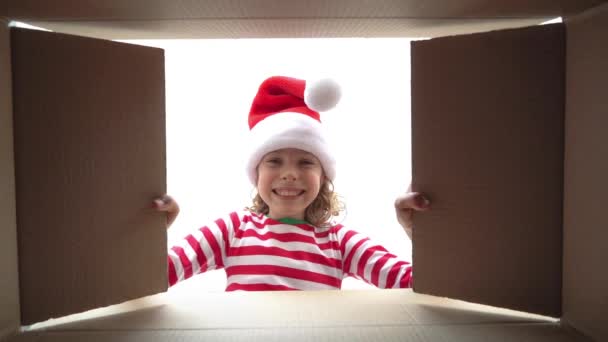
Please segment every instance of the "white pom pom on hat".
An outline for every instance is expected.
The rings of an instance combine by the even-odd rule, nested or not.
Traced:
[[[324,79],[308,82],[304,80],[282,76],[273,76],[262,82],[253,101],[248,118],[250,131],[249,152],[247,164],[247,174],[252,184],[256,186],[257,178],[257,166],[265,154],[276,150],[286,148],[297,148],[313,154],[320,160],[327,178],[334,180],[336,172],[335,160],[327,143],[319,112],[328,111],[335,107],[341,98],[341,90],[339,84],[331,79]]]
[[[306,84],[304,96],[304,100],[310,109],[319,112],[327,111],[335,107],[341,98],[341,89],[338,83],[332,79],[321,79],[319,80],[313,81]]]

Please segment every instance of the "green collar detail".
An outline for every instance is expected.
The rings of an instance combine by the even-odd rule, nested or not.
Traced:
[[[279,219],[277,221],[287,224],[295,225],[298,224],[309,224],[309,223],[303,220],[296,219],[287,217]]]

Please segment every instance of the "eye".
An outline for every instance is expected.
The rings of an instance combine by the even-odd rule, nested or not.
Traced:
[[[280,158],[272,157],[273,158],[269,158],[264,161],[268,164],[273,165],[277,165],[281,163],[281,162]]]
[[[311,166],[316,164],[313,160],[305,159],[304,159],[300,161],[300,165],[307,166]]]

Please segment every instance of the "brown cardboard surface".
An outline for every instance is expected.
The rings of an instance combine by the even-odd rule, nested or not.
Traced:
[[[605,5],[567,21],[567,52],[565,141],[564,208],[564,282],[563,292],[564,321],[598,341],[608,341],[608,274],[606,270],[608,231],[608,220],[605,206],[608,189],[608,141],[605,136],[608,126],[608,105],[607,101],[608,77],[608,6]]]
[[[392,341],[436,341],[440,340],[487,341],[489,337],[494,341],[529,340],[540,341],[582,341],[579,335],[561,329],[555,320],[533,315],[448,299],[416,294],[409,290],[359,290],[355,291],[216,293],[181,295],[175,291],[142,299],[139,303],[124,303],[104,312],[97,310],[97,318],[94,314],[82,320],[74,315],[69,323],[41,326],[20,336],[15,341],[90,340],[94,341],[115,340],[225,340],[280,340],[367,341],[371,340]]]
[[[533,25],[567,13],[577,13],[602,2],[602,0],[545,0],[532,3],[524,1],[471,0],[447,2],[443,1],[396,0],[359,1],[345,0],[317,0],[298,2],[285,2],[281,0],[192,1],[187,0],[171,1],[112,0],[93,6],[86,2],[69,3],[65,0],[55,1],[51,4],[38,0],[9,0],[0,5],[0,11],[9,17],[60,32],[109,39],[273,38],[290,37],[432,37],[486,31],[495,29]]]
[[[281,341],[377,341],[398,342],[407,341],[420,342],[443,341],[463,341],[478,342],[495,341],[499,342],[522,341],[549,342],[589,342],[589,340],[570,333],[553,324],[510,324],[508,325],[475,325],[453,326],[385,326],[381,325],[369,326],[335,327],[308,327],[304,326],[272,328],[255,328],[216,330],[212,329],[206,330],[120,331],[53,332],[31,333],[22,334],[9,342],[18,342],[87,341],[94,342],[109,341],[113,342],[122,341],[164,341],[178,341],[182,342],[197,341]]]
[[[10,37],[7,22],[0,18],[0,275],[0,340],[4,336],[14,332],[19,326],[19,309],[17,243],[15,200],[14,165],[13,150],[11,78]]]
[[[318,327],[387,325],[392,326],[417,325],[433,325],[543,323],[557,323],[553,319],[531,314],[413,293],[411,290],[346,290],[334,291],[278,292],[181,293],[174,291],[149,297],[136,301],[50,321],[32,326],[33,330],[51,330],[55,331],[78,330],[150,330],[231,329],[312,326]]]
[[[315,38],[338,37],[432,37],[488,31],[504,28],[521,27],[539,24],[549,18],[511,18],[489,19],[438,19],[388,18],[333,18],[246,19],[202,19],[119,21],[71,21],[67,22],[45,21],[29,21],[30,24],[57,32],[70,33],[107,39],[203,39],[226,38],[234,39],[245,38]]]
[[[449,2],[441,0],[376,0],[372,1],[358,0],[312,0],[292,2],[286,2],[282,0],[238,0],[228,1],[206,0],[176,0],[168,2],[161,0],[106,0],[102,3],[96,2],[94,6],[88,1],[75,2],[68,0],[56,0],[51,3],[41,0],[5,0],[0,7],[0,12],[14,18],[41,19],[46,18],[65,21],[74,20],[153,20],[231,18],[394,18],[503,18],[559,16],[568,13],[575,13],[599,4],[603,0],[537,0],[533,2],[506,0],[464,0]]]
[[[414,289],[418,292],[445,296],[559,317],[561,313],[562,200],[564,68],[564,26],[558,24],[412,42],[412,125],[413,189],[428,194],[433,203],[431,212],[414,216],[415,228],[413,236]]]
[[[565,236],[564,247],[564,287],[563,291],[564,301],[564,321],[597,340],[605,340],[606,336],[604,323],[606,315],[606,295],[604,291],[607,288],[606,283],[606,274],[601,272],[603,269],[602,260],[605,260],[606,252],[601,249],[601,242],[606,241],[605,234],[605,230],[600,230],[596,227],[602,227],[601,223],[605,221],[599,214],[599,207],[591,207],[585,203],[603,203],[602,198],[598,194],[604,193],[605,183],[602,176],[606,174],[605,159],[601,153],[605,143],[606,138],[601,138],[599,134],[599,129],[605,127],[605,118],[598,113],[606,107],[602,101],[602,90],[607,88],[603,86],[606,73],[602,73],[606,58],[605,53],[605,44],[600,43],[605,40],[605,25],[606,21],[605,16],[605,7],[594,14],[587,14],[572,20],[569,24],[569,29],[574,26],[573,33],[569,38],[568,65],[568,83],[566,87],[568,93],[576,89],[575,95],[568,97],[567,112],[566,120],[567,124],[566,140],[568,144],[574,144],[566,149],[566,164],[565,168],[566,176],[565,182],[564,215]],[[433,310],[427,311],[427,321],[433,321],[434,318],[442,318],[447,316],[451,319],[465,317],[464,321],[470,323],[464,324],[442,325],[438,327],[432,324],[428,325],[410,325],[406,322],[418,321],[415,317],[421,316],[420,310],[411,307],[405,310],[410,318],[409,321],[396,306],[386,312],[393,313],[397,310],[402,316],[402,320],[397,319],[390,321],[399,325],[383,325],[382,320],[376,318],[377,325],[351,326],[344,325],[338,326],[318,326],[314,325],[308,326],[298,323],[295,325],[288,325],[284,327],[277,326],[273,327],[262,327],[248,326],[238,329],[218,329],[184,330],[173,330],[169,328],[160,331],[140,330],[130,330],[134,325],[123,325],[123,330],[117,331],[105,330],[94,330],[97,324],[103,329],[119,323],[115,316],[107,316],[101,320],[87,321],[92,330],[82,331],[78,331],[77,325],[70,329],[66,326],[60,329],[52,329],[48,331],[36,331],[18,336],[15,338],[29,341],[36,340],[95,340],[99,341],[104,340],[166,340],[195,339],[200,340],[201,337],[210,337],[238,340],[246,339],[249,340],[257,338],[266,340],[274,338],[283,340],[288,336],[292,339],[295,331],[297,338],[303,339],[328,340],[336,340],[340,338],[351,340],[366,340],[377,339],[378,336],[386,337],[385,340],[403,340],[404,336],[412,340],[438,340],[503,340],[537,340],[541,341],[546,340],[569,341],[579,337],[573,337],[568,333],[566,329],[560,329],[555,323],[532,323],[524,322],[492,323],[488,324],[486,319],[481,318],[476,314],[470,315],[459,310],[453,311],[454,315],[446,314],[446,310]],[[507,272],[500,273],[496,268],[489,264],[488,260],[495,260],[503,261],[506,255],[516,255],[516,261],[518,266],[523,266],[522,271],[528,271],[544,263],[546,260],[542,258],[532,259],[525,253],[514,252],[512,248],[506,248],[509,247],[520,246],[528,251],[527,248],[534,245],[538,250],[539,255],[546,255],[543,250],[546,246],[540,243],[542,240],[538,237],[542,234],[535,234],[529,235],[529,231],[517,225],[511,225],[507,228],[516,228],[504,245],[497,245],[489,244],[485,241],[494,241],[497,234],[500,238],[504,238],[503,229],[497,229],[485,235],[470,235],[464,236],[457,234],[464,227],[467,229],[472,226],[469,221],[456,225],[453,232],[446,230],[441,235],[446,238],[458,238],[460,242],[466,244],[455,245],[461,248],[468,243],[469,248],[468,255],[465,250],[464,255],[469,257],[473,260],[477,260],[482,266],[494,270],[490,277],[486,278],[481,274],[477,274],[477,277],[468,277],[471,275],[475,275],[474,272],[467,273],[465,277],[458,275],[464,270],[456,265],[449,274],[457,277],[449,279],[442,284],[449,287],[455,287],[467,293],[473,293],[472,300],[476,300],[481,292],[476,290],[495,291],[489,295],[494,305],[501,305],[505,302],[513,303],[513,297],[518,297],[514,300],[520,305],[522,300],[536,307],[540,306],[544,306],[553,301],[550,297],[554,296],[554,288],[547,288],[547,291],[535,281],[529,281],[531,276],[537,276],[539,280],[545,276],[538,274],[528,274],[523,278],[518,278],[521,284],[503,283],[508,286],[496,286],[503,280],[514,280],[508,276],[513,273],[513,269],[507,269]],[[469,209],[459,212],[474,217],[477,213],[472,210],[485,213],[504,213],[503,208],[511,208],[511,212],[517,214],[517,216],[513,214],[508,217],[508,222],[518,221],[522,223],[525,217],[529,218],[532,214],[528,211],[532,207],[528,204],[532,203],[537,206],[533,206],[536,216],[542,216],[540,213],[555,205],[555,203],[546,203],[545,199],[538,201],[540,189],[543,184],[552,182],[552,179],[542,179],[539,184],[529,182],[522,185],[517,182],[524,178],[519,172],[505,174],[504,179],[506,183],[501,186],[497,186],[491,187],[486,184],[475,182],[465,184],[459,189],[450,189],[447,183],[437,182],[438,183],[423,182],[414,185],[425,187],[432,195],[434,202],[433,216],[425,215],[430,220],[434,222],[440,221],[453,214],[452,209]],[[87,20],[106,20],[110,18],[118,21],[111,22],[111,26],[118,25],[121,20],[125,25],[124,32],[129,32],[129,20],[143,19],[148,15],[152,26],[166,24],[171,20],[171,15],[177,9],[177,11],[183,10],[183,13],[192,13],[194,22],[201,17],[201,13],[209,13],[210,19],[214,16],[219,17],[213,8],[209,6],[210,2],[199,2],[179,1],[169,2],[153,1],[144,3],[136,0],[132,1],[122,1],[119,3],[106,2],[92,6],[87,2],[75,4],[71,3],[55,2],[50,6],[45,2],[31,0],[32,1],[12,1],[0,3],[0,17],[12,18],[16,15],[27,17],[30,16],[51,20],[82,20],[84,17]],[[421,13],[411,11],[414,7],[429,15],[434,16],[440,15],[440,17],[448,14],[453,17],[466,18],[477,18],[498,16],[505,17],[513,16],[516,17],[523,17],[533,15],[545,16],[552,11],[561,11],[557,8],[570,8],[566,11],[572,11],[576,12],[582,9],[598,3],[600,1],[543,1],[532,4],[530,2],[508,1],[474,1],[456,2],[448,4],[443,1],[427,2],[423,5],[418,1],[392,1],[391,0],[376,2],[365,2],[372,7],[351,6],[356,9],[351,11],[362,11],[359,15],[391,21],[383,12],[386,11],[398,17],[400,16],[390,4],[394,4],[403,5],[403,13],[414,13],[411,15],[421,17]],[[184,312],[174,308],[178,314],[174,316],[172,312],[165,311],[154,305],[149,310],[138,313],[132,313],[131,316],[119,316],[126,319],[129,324],[134,324],[139,327],[146,326],[154,328],[156,319],[172,319],[169,317],[188,317],[204,310],[200,307],[192,307]],[[8,235],[10,239],[11,230],[14,225],[10,223],[11,217],[10,206],[12,202],[13,206],[15,201],[11,201],[11,196],[3,196],[3,200],[7,198],[9,207],[2,207],[2,222],[0,222],[0,245],[2,252],[9,253],[9,259],[0,261],[0,268],[3,272],[8,269],[11,273],[11,262],[10,257],[11,249],[15,246],[10,241],[4,238]],[[310,6],[310,2],[301,2],[296,4],[282,5],[288,3],[281,2],[273,9],[269,9],[264,6],[255,6],[254,13],[258,13],[264,16],[274,12],[278,18],[292,10],[300,11],[302,9],[301,5],[310,8],[304,11],[304,15],[310,18],[320,14],[316,11],[324,11],[328,8],[322,7]],[[535,93],[534,89],[540,89],[544,92],[548,90],[549,93],[556,91],[554,87],[539,87],[535,88],[530,85],[541,83],[535,77],[526,79],[526,82],[522,82],[522,92],[529,91],[525,96],[515,98],[526,100],[526,108],[531,108],[542,107],[538,102],[542,102],[542,94]],[[70,304],[87,304],[80,293],[80,289],[68,295],[69,291],[76,287],[76,282],[81,283],[81,279],[72,280],[79,277],[90,280],[89,275],[85,274],[77,274],[69,278],[67,282],[70,288],[63,293],[58,292],[57,288],[48,287],[53,291],[46,291],[40,298],[56,296],[63,298],[71,297],[73,303],[63,302]],[[1,190],[10,189],[10,185],[13,179],[10,173],[12,166],[12,159],[3,159],[11,155],[4,150],[0,150],[0,168]],[[62,281],[55,281],[55,278],[49,276],[51,272],[46,269],[46,264],[51,264],[53,260],[48,258],[45,249],[54,244],[53,240],[46,244],[38,240],[37,244],[45,247],[37,251],[43,256],[38,255],[39,260],[45,260],[45,267],[38,266],[37,272],[39,273],[40,278],[52,285],[56,285]],[[0,319],[7,312],[9,319],[8,325],[4,321],[0,320],[0,336],[6,331],[12,331],[14,326],[11,320],[17,315],[11,306],[7,307],[1,306],[5,303],[3,297],[0,297]],[[438,245],[431,245],[432,248],[426,249],[429,254],[437,256],[437,251],[449,254],[453,252],[454,243],[444,242],[439,241]],[[329,307],[329,305],[323,303],[314,308],[303,312],[297,311],[287,311],[292,313],[286,316],[293,319],[294,315],[298,315],[306,317],[314,317],[320,312],[319,307]],[[535,302],[534,298],[526,297],[528,294],[521,294],[519,286],[526,285],[526,289],[531,290],[538,290],[542,289],[545,295],[541,295],[539,301]],[[499,204],[503,204],[502,208],[491,207],[488,203],[487,199],[492,195],[493,199],[496,192],[505,193],[506,195]],[[450,163],[451,169],[461,170],[455,174],[462,174],[475,176],[475,170],[471,168],[462,170],[466,163]],[[6,67],[5,61],[2,58],[2,54],[6,54],[6,49],[4,33],[0,30],[0,68]],[[539,118],[536,127],[543,125],[543,127],[549,130],[554,130],[557,128],[551,125],[558,121],[550,118]],[[508,73],[515,74],[520,71],[510,69],[506,71],[499,68],[492,68],[481,63],[477,65],[484,70],[498,71],[498,73],[503,75]],[[42,238],[52,237],[56,240],[65,239],[72,236],[68,234],[61,235],[61,229],[68,229],[60,226],[60,230],[54,229],[52,232],[57,234],[48,234]],[[10,95],[4,87],[6,83],[6,74],[0,74],[0,95],[3,99]],[[455,196],[459,193],[467,193],[465,197],[474,199],[475,205],[459,206],[463,196]],[[552,64],[539,63],[540,72],[535,69],[533,72],[528,70],[528,74],[536,76],[543,71],[548,72],[544,69],[550,69]],[[517,197],[519,207],[512,209],[514,201],[508,201],[513,199],[516,194],[517,189],[526,188],[525,195]],[[427,230],[426,233],[417,230],[415,237],[415,241],[423,241],[428,234],[440,235]],[[509,112],[503,108],[504,103],[496,102],[492,108],[492,112]],[[546,48],[544,40],[534,42],[544,51],[549,56],[553,47]],[[499,65],[502,67],[509,64],[520,65],[512,61],[521,61],[518,59],[513,59],[513,54],[511,52],[503,55],[509,57],[509,61]],[[45,157],[49,160],[58,157],[54,150],[43,144],[38,144],[46,148],[49,156]],[[264,311],[265,309],[259,307],[256,309],[250,308],[243,311],[252,316]],[[35,174],[33,179],[42,174],[48,177],[48,170],[30,170],[31,174]],[[537,145],[532,143],[528,145],[533,147],[534,152],[540,153],[539,151],[550,144],[543,145],[542,143]],[[48,221],[52,221],[61,214],[47,215],[44,225],[46,228],[50,225]],[[515,133],[513,139],[520,148],[524,145],[520,140],[524,135],[522,132],[521,136]],[[27,215],[36,217],[35,212],[45,211],[49,212],[55,209],[44,208],[42,209],[35,207],[34,214],[30,211]],[[77,237],[67,239],[69,241],[64,241],[62,247],[73,245],[78,238]],[[500,127],[505,122],[493,123],[490,120],[482,122],[495,128]],[[417,268],[416,279],[420,279],[420,274],[424,268],[421,263],[416,262]],[[438,104],[453,111],[453,103],[448,103],[437,101]],[[4,139],[4,132],[12,133],[10,129],[0,125],[1,139]],[[459,122],[449,122],[455,127],[454,132],[463,131],[455,128],[462,128],[463,123]],[[106,286],[108,279],[100,277],[95,279],[103,284],[96,284],[101,287]],[[236,6],[238,7],[239,1],[233,1],[229,2],[216,2],[216,4],[228,3],[227,7]],[[121,255],[117,256],[112,253],[107,253],[107,249],[103,255],[113,259],[120,259]],[[489,249],[491,255],[481,259],[478,257],[480,253],[480,245],[482,252],[488,252]],[[130,198],[125,200],[122,195],[119,199],[128,202],[127,207],[135,202],[139,202],[139,200],[134,201]],[[88,253],[83,253],[78,256],[83,258],[82,262],[85,264],[90,264],[86,257]],[[4,107],[0,107],[0,120],[5,120]],[[55,49],[55,45],[50,48],[39,50],[33,55]],[[7,299],[9,303],[14,302],[15,298],[9,291]],[[501,290],[507,290],[510,297],[498,298],[497,297],[504,294]],[[197,318],[189,322],[202,323],[208,323],[203,319]],[[441,81],[454,86],[453,81],[449,78],[445,78]],[[549,156],[543,155],[543,157],[554,160],[553,150],[550,150]],[[585,37],[572,45],[572,37]],[[319,316],[322,318],[334,317],[338,314],[325,314]],[[247,17],[253,13],[245,9],[241,15]],[[547,235],[551,239],[550,243],[552,246],[557,242],[551,234]],[[515,47],[514,51],[519,51],[521,41],[510,47]],[[443,55],[438,54],[435,56],[427,56],[430,60],[437,59]],[[267,319],[269,323],[273,316],[271,315],[263,315],[262,318]],[[480,95],[487,94],[487,89],[478,89]],[[447,90],[449,87],[443,86],[439,87],[437,83],[433,85],[439,89]],[[505,135],[506,130],[497,129],[498,135]],[[385,312],[382,310],[370,310],[369,312],[375,314]],[[550,190],[547,194],[547,198],[554,199],[553,193]],[[90,201],[90,197],[82,196],[78,196],[78,200],[82,199]],[[520,164],[527,165],[530,160],[519,160]],[[426,220],[422,216],[416,218],[418,228],[421,219]],[[123,195],[132,195],[132,193],[123,192],[112,190]],[[63,102],[66,103],[83,103],[86,101],[70,101]],[[218,311],[223,309],[222,303],[216,304]],[[100,305],[107,305],[97,302],[88,307],[92,307]],[[403,22],[398,18],[393,24],[398,25]],[[485,100],[487,105],[493,97],[488,96]],[[63,139],[59,139],[51,144],[56,146]],[[529,227],[537,227],[537,224],[532,224],[527,220]],[[328,303],[336,305],[341,303],[330,300]],[[63,203],[58,205],[63,207],[64,209],[70,205]],[[81,204],[80,209],[88,210],[87,206]],[[470,266],[475,267],[480,265],[469,265],[462,263],[465,268]],[[202,11],[192,11],[192,5]],[[49,121],[47,121],[49,127],[57,123]],[[345,306],[349,309],[353,307],[353,302]],[[529,167],[535,169],[537,174],[541,173],[539,169],[535,167]],[[546,223],[555,219],[545,217]],[[354,29],[355,25],[347,26],[348,30]],[[175,22],[183,26],[184,22],[177,20]],[[124,215],[124,212],[118,210],[118,216]],[[7,146],[0,141],[0,145],[3,149]],[[133,31],[141,30],[141,26],[137,26]],[[549,261],[548,265],[552,268],[555,264]],[[418,280],[416,285],[418,290],[420,286],[420,280]],[[457,86],[451,90],[462,91]],[[461,151],[454,149],[450,153],[457,153]],[[226,32],[229,32],[230,27],[225,25]],[[162,157],[164,165],[164,149],[162,149]],[[64,274],[70,273],[64,266]],[[485,61],[486,55],[483,59],[478,55],[480,61]],[[435,65],[437,72],[443,70]],[[491,47],[494,42],[485,42]],[[245,319],[250,318],[242,314],[241,318]],[[61,173],[51,169],[55,175]],[[9,290],[13,283],[9,280]],[[511,12],[509,9],[516,8],[515,12]],[[342,4],[341,0],[332,2]],[[97,187],[101,188],[104,184],[100,183]],[[496,91],[495,94],[488,94],[495,96],[500,92]],[[421,243],[416,242],[416,246],[420,247]],[[16,6],[9,9],[4,6]],[[39,78],[33,84],[39,84]],[[4,102],[0,105],[4,106],[9,102]],[[104,297],[102,293],[98,293],[99,297]],[[463,298],[460,293],[454,295]],[[81,307],[77,310],[84,310],[86,307]],[[429,141],[430,145],[438,142]],[[108,201],[107,197],[99,200]],[[108,202],[104,202],[104,207],[107,207]],[[9,220],[8,225],[5,225],[5,220]],[[526,11],[526,14],[519,12],[520,10]],[[161,150],[156,151],[160,157]],[[47,205],[49,204],[41,201],[39,203]],[[415,311],[413,319],[412,317],[412,310]],[[468,136],[462,135],[466,141]],[[38,152],[40,156],[46,152]],[[96,244],[93,249],[100,248]],[[41,302],[43,304],[47,306],[48,302]],[[573,48],[577,46],[582,47],[581,49]],[[497,90],[505,91],[504,87]],[[358,316],[354,315],[348,317],[355,318]],[[528,191],[530,189],[536,189],[537,191]],[[504,228],[507,223],[503,223],[503,227],[498,228]],[[122,233],[126,230],[116,230]],[[4,187],[5,184],[9,184],[8,188]],[[479,78],[479,74],[472,73]],[[45,288],[50,285],[44,283]],[[527,138],[532,138],[532,135],[528,135]],[[140,198],[147,197],[148,193],[146,196],[139,196]],[[479,287],[480,284],[485,286],[483,288]],[[2,174],[6,169],[8,173]],[[474,322],[487,322],[481,324]],[[443,62],[442,60],[439,66],[442,66]],[[490,83],[496,88],[496,84]],[[512,111],[511,113],[516,113],[519,111]],[[450,192],[444,192],[446,188]],[[519,202],[523,198],[523,204]],[[70,216],[64,213],[64,217]],[[495,175],[494,179],[500,178]],[[507,90],[513,91],[513,89],[509,88]],[[11,12],[16,9],[18,12]],[[69,79],[67,76],[62,79]],[[185,304],[180,307],[187,307]],[[369,315],[364,317],[372,318]],[[351,16],[353,12],[348,12]],[[437,21],[432,25],[437,25]],[[44,92],[39,90],[39,94]],[[40,140],[40,136],[35,138]],[[155,220],[154,224],[159,224]],[[114,245],[110,248],[114,250]],[[415,248],[413,253],[417,253]],[[461,249],[458,253],[463,253]],[[140,279],[145,279],[138,275]],[[479,278],[483,278],[481,283]],[[226,316],[219,315],[220,318]],[[173,25],[169,22],[168,26]],[[51,163],[53,166],[58,164]],[[49,98],[54,95],[48,95]],[[480,145],[481,148],[486,145]],[[97,215],[103,215],[98,212]],[[513,237],[519,233],[519,236]],[[550,169],[555,170],[552,166]],[[413,174],[416,175],[415,169]],[[508,249],[507,253],[503,252]],[[470,4],[478,4],[473,6]],[[34,78],[34,74],[30,77]],[[56,260],[56,256],[52,256]],[[8,268],[4,267],[8,264]],[[471,267],[467,270],[471,271]],[[35,274],[32,270],[31,274]],[[164,304],[164,308],[168,307]],[[48,182],[43,184],[48,185]],[[113,198],[110,202],[116,199]],[[40,214],[38,218],[40,221]]]
[[[21,311],[21,323],[26,324],[106,305],[166,290],[166,234],[163,216],[148,208],[153,198],[165,192],[165,134],[164,57],[163,50],[92,39],[30,30],[14,29],[11,34],[12,42],[16,193]]]

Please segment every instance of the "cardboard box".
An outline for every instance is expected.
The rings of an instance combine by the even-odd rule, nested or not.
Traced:
[[[12,341],[95,340],[198,340],[202,339],[261,340],[463,340],[608,341],[608,275],[602,270],[608,253],[602,245],[608,238],[602,207],[608,169],[605,151],[608,144],[600,129],[608,127],[604,95],[608,76],[608,6],[598,1],[544,1],[533,4],[473,0],[451,4],[408,1],[315,1],[295,3],[271,0],[222,2],[154,1],[147,3],[115,1],[94,6],[64,2],[9,1],[0,6],[0,107],[0,168],[2,212],[0,224],[0,336]],[[165,191],[163,54],[161,50],[61,34],[7,29],[9,19],[22,19],[62,32],[106,38],[163,37],[383,36],[448,36],[412,43],[412,102],[413,186],[433,197],[434,211],[417,217],[414,238],[415,290],[200,294],[197,298],[178,298],[164,293],[21,330],[20,326],[163,292],[166,287],[165,234],[161,216],[145,208],[150,199]],[[531,26],[545,17],[564,15],[566,24]],[[448,35],[522,26],[528,27],[456,36]]]

